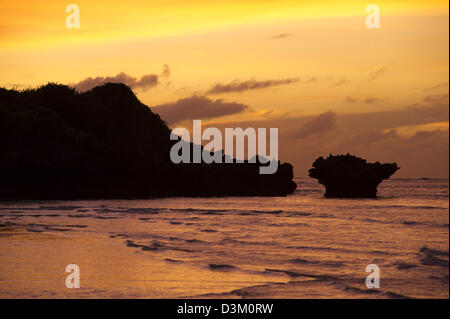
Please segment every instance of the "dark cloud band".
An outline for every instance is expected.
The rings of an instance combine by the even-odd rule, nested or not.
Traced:
[[[294,83],[300,80],[297,78],[288,78],[286,79],[274,80],[258,81],[253,79],[246,81],[239,81],[235,80],[227,84],[223,84],[219,83],[215,85],[209,90],[205,93],[210,94],[218,94],[234,92],[241,92],[249,90],[262,89],[267,88],[273,86],[284,85]]]
[[[186,98],[180,99],[174,102],[151,107],[152,111],[159,114],[163,120],[170,124],[178,123],[186,120],[215,118],[227,115],[235,114],[250,110],[251,110],[249,106],[244,104],[233,102],[226,102],[222,99],[213,100],[207,97],[194,95]]]
[[[139,79],[123,72],[119,73],[115,76],[97,77],[93,78],[89,77],[75,84],[71,84],[69,85],[81,92],[87,91],[99,85],[106,83],[122,83],[128,86],[133,89],[138,89],[147,90],[158,85],[159,83],[160,77],[170,77],[170,67],[166,64],[163,69],[161,75],[153,74],[148,74],[143,76]]]

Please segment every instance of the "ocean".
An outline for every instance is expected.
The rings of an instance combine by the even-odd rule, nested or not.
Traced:
[[[448,262],[449,240],[449,180],[423,179],[393,179],[384,181],[379,187],[379,199],[323,199],[324,188],[313,179],[296,179],[298,186],[296,193],[285,197],[165,198],[161,199],[125,200],[21,201],[0,202],[0,298],[449,298],[449,269]],[[366,266],[375,264],[379,270],[379,288],[366,288]],[[66,288],[66,278],[71,274],[65,270],[69,264],[78,265],[80,288]]]

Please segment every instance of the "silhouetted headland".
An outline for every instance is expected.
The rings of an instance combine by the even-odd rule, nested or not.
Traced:
[[[340,155],[334,156],[330,154],[328,158],[318,157],[313,164],[313,168],[309,170],[309,176],[316,179],[327,188],[324,197],[343,198],[374,198],[377,194],[377,186],[385,179],[387,179],[396,172],[399,168],[396,163],[382,164],[378,162],[374,163],[368,163],[363,159],[349,154],[345,155]]]
[[[89,198],[138,198],[166,196],[282,196],[292,193],[297,186],[293,181],[293,167],[287,163],[281,164],[274,175],[259,175],[259,163],[217,164],[173,164],[170,160],[170,150],[175,141],[170,140],[170,130],[164,121],[148,107],[139,101],[130,88],[123,84],[106,83],[82,94],[67,86],[50,83],[37,89],[19,91],[0,88],[0,133],[1,139],[0,176],[0,199]]]

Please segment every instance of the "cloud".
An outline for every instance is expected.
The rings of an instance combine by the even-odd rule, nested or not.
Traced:
[[[449,82],[443,82],[439,83],[433,86],[425,88],[424,91],[430,91],[442,88],[445,88],[449,86]]]
[[[357,99],[353,98],[349,96],[346,96],[345,101],[349,103],[352,103],[357,102]]]
[[[367,148],[370,144],[375,143],[381,141],[385,141],[389,139],[394,139],[398,138],[397,130],[391,129],[386,132],[384,131],[372,131],[364,132],[360,133],[353,137],[349,139],[349,145],[365,145]]]
[[[177,100],[176,102],[168,103],[151,107],[152,111],[159,114],[163,120],[170,124],[178,123],[187,120],[216,118],[222,116],[240,113],[251,110],[251,108],[247,105],[235,102],[226,102],[222,99],[213,100],[205,96],[194,95],[194,96],[189,97]]]
[[[447,94],[429,95],[424,97],[424,102],[429,103],[446,103],[448,104],[449,99],[449,95],[447,92]]]
[[[278,34],[272,37],[275,39],[277,39],[291,37],[294,35],[291,33],[282,33]]]
[[[335,86],[339,86],[347,83],[350,81],[345,77],[341,77],[336,83],[335,81]]]
[[[420,130],[422,131],[417,131],[414,135],[409,138],[408,137],[408,142],[412,143],[423,140],[429,139],[442,134],[444,132],[441,130],[431,130],[433,131],[425,130]]]
[[[378,103],[381,99],[374,97],[367,97],[362,101],[365,103],[369,104],[373,104]],[[346,102],[349,103],[353,103],[358,102],[358,99],[348,96],[346,96],[345,99]]]
[[[94,77],[96,78],[89,77],[75,84],[69,84],[81,92],[87,91],[99,85],[110,82],[111,83],[122,83],[127,85],[133,89],[141,89],[146,90],[159,84],[159,79],[158,75],[154,74],[145,75],[138,79],[123,72],[121,72],[115,76],[99,77]]]
[[[316,116],[307,122],[299,129],[297,129],[291,132],[291,136],[298,138],[305,138],[314,135],[320,135],[326,131],[330,130],[335,128],[336,116],[335,112],[329,111]]]
[[[166,64],[164,64],[162,73],[161,74],[162,77],[169,77],[171,73],[169,66]]]
[[[373,104],[378,102],[381,100],[378,98],[372,97],[368,97],[363,101],[368,104]]]
[[[264,117],[271,115],[273,112],[273,110],[270,110],[266,111],[262,114],[260,114]]]
[[[368,81],[370,82],[375,80],[381,76],[383,74],[389,69],[387,66],[382,66],[373,71],[369,72],[368,77]]]
[[[99,85],[110,82],[111,83],[122,83],[128,86],[133,89],[138,89],[147,90],[158,85],[160,77],[165,77],[165,78],[170,76],[170,69],[166,63],[163,67],[163,71],[159,77],[157,74],[150,74],[144,75],[139,79],[123,72],[119,73],[115,76],[97,77],[93,78],[89,77],[75,84],[68,84],[81,92],[87,91]]]
[[[336,113],[335,120],[333,115],[329,116],[328,121],[318,121],[325,116],[305,116],[289,114],[282,116],[271,116],[262,120],[239,121],[239,116],[234,123],[222,122],[210,123],[209,127],[216,127],[224,131],[225,127],[279,128],[279,159],[292,163],[297,177],[306,177],[313,161],[320,155],[352,153],[365,158],[370,161],[391,162],[395,161],[400,165],[401,169],[394,177],[426,177],[447,178],[449,169],[449,136],[448,125],[436,126],[429,123],[449,123],[449,112],[448,103],[437,104],[431,104],[423,103],[423,97],[420,102],[413,105],[391,110],[373,110],[369,112],[353,113]],[[305,139],[298,136],[308,135]],[[359,102],[364,101],[360,97]]]
[[[448,130],[420,130],[411,136],[399,134],[394,130],[384,132],[362,133],[357,138],[352,138],[348,135],[335,138],[341,141],[334,145],[330,145],[330,148],[341,151],[345,150],[351,153],[355,153],[372,160],[378,160],[382,162],[391,162],[395,161],[400,165],[401,169],[395,177],[448,177]]]
[[[233,92],[241,92],[249,90],[269,88],[268,87],[274,86],[294,83],[300,80],[297,78],[287,78],[285,79],[274,80],[258,81],[253,79],[246,81],[241,82],[236,80],[231,82],[227,84],[223,84],[219,83],[214,86],[205,93],[207,94],[219,94]]]

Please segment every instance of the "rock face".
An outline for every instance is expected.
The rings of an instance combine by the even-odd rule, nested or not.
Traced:
[[[296,187],[293,177],[293,168],[288,162],[278,166],[278,171],[272,175],[259,175],[259,163],[225,164],[173,164],[170,159],[170,149],[176,141],[170,141],[170,130],[164,121],[148,107],[140,102],[127,85],[109,83],[80,94],[66,85],[48,84],[37,89],[19,91],[0,88],[0,199],[119,198],[141,198],[159,196],[281,196],[292,193]]]
[[[317,158],[309,171],[309,176],[316,179],[326,187],[325,197],[334,198],[374,198],[377,194],[377,186],[385,179],[387,179],[396,172],[399,168],[396,163],[382,164],[378,162],[374,163],[369,163],[365,160],[349,154],[345,155],[340,155],[334,156],[330,154],[328,158],[325,159],[322,157]]]

